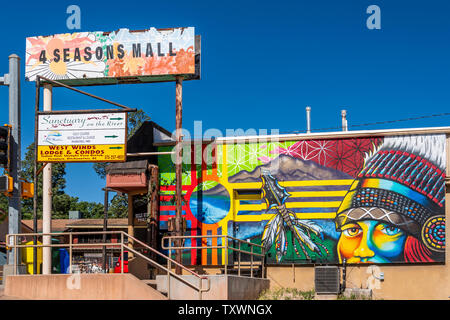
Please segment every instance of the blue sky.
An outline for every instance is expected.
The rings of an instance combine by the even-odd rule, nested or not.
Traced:
[[[223,132],[227,129],[278,129],[282,132],[302,131],[306,129],[305,106],[312,106],[312,129],[332,128],[340,126],[340,109],[347,109],[349,125],[407,118],[449,112],[450,90],[450,22],[448,18],[450,2],[444,0],[416,1],[397,0],[291,1],[172,1],[58,1],[36,2],[19,1],[3,3],[0,16],[3,23],[2,44],[0,48],[0,74],[8,73],[8,54],[17,53],[22,59],[22,151],[34,140],[34,84],[24,80],[25,37],[73,32],[66,27],[66,8],[73,3],[81,7],[81,31],[109,31],[124,28],[138,30],[154,27],[160,28],[193,26],[202,37],[202,80],[183,83],[183,127],[192,131],[194,121],[203,121],[203,129],[216,128]],[[173,82],[160,84],[124,85],[84,88],[89,92],[132,107],[141,108],[156,122],[171,131],[175,128],[175,90]],[[105,184],[92,170],[92,164],[68,164],[67,169],[67,193],[82,200],[103,202],[103,195],[100,190]],[[54,109],[107,108],[106,104],[57,88],[54,92]],[[349,129],[368,129],[447,126],[450,120],[448,116],[420,120],[354,128]],[[381,30],[369,30],[366,26],[368,5],[378,5],[381,9]],[[4,86],[0,90],[1,109],[0,124],[8,122],[8,90]]]

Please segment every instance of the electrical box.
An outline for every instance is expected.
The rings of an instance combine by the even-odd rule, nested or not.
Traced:
[[[22,181],[21,184],[21,194],[22,198],[33,198],[34,196],[34,183],[30,183]]]

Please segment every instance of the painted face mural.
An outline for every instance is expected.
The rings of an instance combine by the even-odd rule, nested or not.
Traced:
[[[339,240],[337,248],[339,256],[339,261],[346,259],[348,263],[364,263],[368,262],[377,263],[385,263],[402,261],[402,255],[406,237],[405,233],[401,229],[391,225],[373,220],[365,220],[348,224],[342,228],[342,233]]]
[[[445,248],[445,213],[444,209],[445,193],[445,135],[428,136],[415,136],[386,138],[377,152],[367,160],[366,164],[351,187],[337,212],[336,223],[337,229],[341,231],[337,249],[340,263],[345,259],[350,263],[369,262],[381,263],[400,262],[430,262],[442,259]]]
[[[411,136],[294,141],[193,146],[183,152],[192,162],[183,164],[183,214],[188,222],[186,236],[211,235],[227,235],[264,246],[267,263],[341,263],[345,260],[349,263],[396,263],[443,262],[445,247],[445,135],[417,135]],[[161,181],[160,229],[167,229],[167,219],[176,212],[173,204],[175,167],[168,156],[159,158]],[[200,250],[189,249],[184,252],[184,263],[217,265],[225,262],[225,250],[216,249]],[[221,246],[222,238],[185,240],[186,246]]]

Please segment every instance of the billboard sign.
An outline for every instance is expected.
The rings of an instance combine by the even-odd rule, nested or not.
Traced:
[[[34,81],[38,75],[70,85],[90,85],[122,83],[166,81],[174,80],[176,75],[182,75],[186,79],[194,79],[199,78],[196,58],[196,54],[199,50],[199,40],[196,44],[195,32],[193,27],[185,28],[161,29],[152,28],[141,31],[131,31],[123,28],[113,32],[83,32],[45,36],[27,37],[26,42],[26,66],[25,75],[27,80]]]
[[[100,113],[74,114],[40,114],[38,117],[38,162],[124,162],[126,158],[127,116],[127,112],[113,113]]]

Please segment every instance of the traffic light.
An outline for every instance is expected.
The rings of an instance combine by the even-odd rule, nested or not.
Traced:
[[[10,148],[11,126],[9,125],[0,126],[0,166],[4,167],[5,171],[4,175],[0,176],[0,193],[3,193],[9,197],[13,190],[13,178],[9,175],[10,167]]]
[[[13,190],[13,178],[10,176],[6,174],[2,176],[0,176],[0,192],[3,193],[8,194],[12,192]]]
[[[2,127],[0,127],[0,166],[4,167],[6,171],[9,171],[10,157],[10,142],[11,126],[9,125],[5,125]]]

